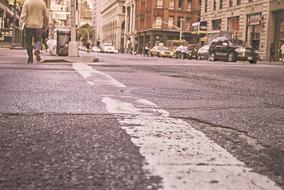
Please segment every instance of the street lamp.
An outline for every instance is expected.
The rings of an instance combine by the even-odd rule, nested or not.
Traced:
[[[71,0],[71,41],[69,42],[68,49],[68,56],[77,57],[79,56],[78,46],[78,42],[76,40],[76,16],[77,4],[77,0]]]
[[[15,48],[16,44],[15,46],[16,42],[16,2],[17,4],[16,0],[14,0],[13,5],[13,15],[14,13],[13,17],[13,21],[12,34],[12,40],[11,47],[14,48]]]

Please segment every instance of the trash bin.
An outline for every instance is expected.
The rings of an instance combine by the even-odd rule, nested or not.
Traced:
[[[67,28],[59,28],[61,29],[57,29],[57,47],[56,52],[58,56],[68,56],[68,45],[71,40],[71,30]]]

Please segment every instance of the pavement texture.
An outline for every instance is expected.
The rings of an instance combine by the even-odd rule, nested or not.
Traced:
[[[0,182],[0,189],[5,190],[28,189],[26,190],[41,189],[55,189],[94,190],[104,190],[113,189],[122,190],[147,189],[154,181],[158,182],[160,178],[147,178],[143,169],[142,163],[143,158],[139,153],[139,149],[130,142],[130,138],[125,131],[119,128],[116,119],[110,115],[72,115],[40,114],[30,115],[0,115],[0,169],[1,173]]]
[[[274,188],[265,188],[265,183],[269,185],[267,178],[250,179],[247,175],[251,172],[267,176],[284,189],[283,156],[284,149],[283,132],[283,64],[270,65],[263,63],[258,64],[218,62],[155,58],[146,58],[139,55],[133,56],[126,55],[90,54],[83,52],[81,56],[98,56],[101,62],[89,64],[73,64],[69,61],[58,62],[55,56],[54,61],[31,64],[25,64],[26,58],[25,51],[0,51],[0,95],[0,171],[5,175],[0,175],[0,189],[83,189],[116,190],[133,189],[137,190],[152,189],[159,189],[162,183],[166,190],[171,190],[176,181],[180,181],[178,188],[202,190],[200,184],[210,185],[205,190],[214,189],[265,189],[270,190]],[[234,162],[225,163],[209,154],[219,149],[229,157],[242,162],[234,165],[239,166],[245,165],[254,170],[237,170],[236,177],[249,182],[227,183],[229,188],[221,184],[228,181],[228,174],[218,179],[216,174],[209,179],[207,174],[217,172],[216,168],[224,166],[224,171],[231,173]],[[210,139],[214,146],[212,151],[200,151],[199,145],[208,150],[204,140],[196,143],[189,140],[194,130],[201,131]],[[209,156],[203,161],[197,157],[204,154]],[[193,175],[192,179],[180,180],[189,174]],[[153,166],[151,175],[144,170]],[[161,171],[162,164],[171,169]],[[189,188],[183,182],[194,182]],[[208,168],[205,175],[201,175],[204,168]],[[181,173],[173,174],[181,167]],[[238,177],[240,173],[245,173],[242,178]],[[244,185],[248,188],[243,188],[237,184]],[[218,154],[222,160],[224,154]],[[201,184],[193,180],[202,180]],[[185,166],[190,169],[185,171]]]

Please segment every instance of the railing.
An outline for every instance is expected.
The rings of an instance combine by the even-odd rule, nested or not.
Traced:
[[[24,41],[23,39],[24,35],[23,31],[19,30],[21,29],[17,27],[15,29],[15,34],[14,34],[15,36],[14,43],[12,43],[13,48],[22,48],[23,46],[23,41]]]
[[[3,48],[22,48],[23,46],[23,32],[18,29],[20,28],[15,28],[15,34],[13,35],[13,29],[9,28],[1,28],[0,31],[0,47]],[[13,41],[13,37],[14,35],[14,44]]]

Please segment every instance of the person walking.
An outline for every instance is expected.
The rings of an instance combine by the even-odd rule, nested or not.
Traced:
[[[47,8],[45,3],[44,0],[25,0],[23,6],[19,22],[20,28],[24,30],[25,38],[24,36],[25,43],[25,47],[27,50],[28,58],[28,62],[26,63],[33,63],[33,54],[35,55],[37,61],[39,62],[41,59],[40,55],[41,43],[41,38],[42,30],[47,30],[48,24],[48,19]],[[33,51],[33,47],[36,49]],[[34,47],[33,45],[33,41],[34,43]]]
[[[145,47],[144,48],[144,56],[149,56],[149,49],[150,51],[149,47],[149,43],[146,43]]]
[[[284,65],[284,41],[280,48],[281,56],[282,62]]]
[[[275,47],[274,43],[271,43],[270,48],[270,62],[274,62],[275,60]]]

